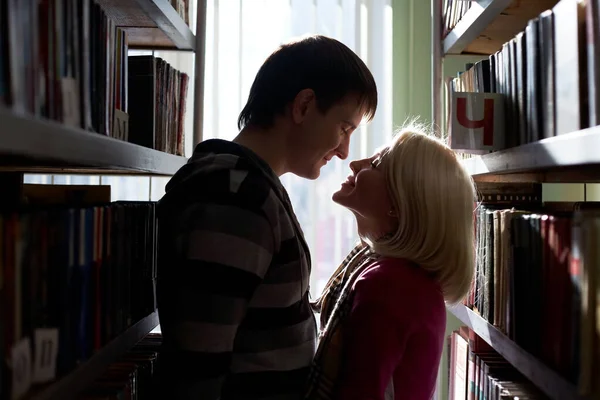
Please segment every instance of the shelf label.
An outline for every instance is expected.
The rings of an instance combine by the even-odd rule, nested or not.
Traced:
[[[64,124],[76,127],[80,127],[81,123],[80,121],[79,102],[79,92],[78,83],[76,79],[68,77],[61,78],[62,104],[62,118]]]
[[[486,153],[504,148],[504,99],[503,94],[491,93],[453,92],[452,97],[450,124],[450,148],[470,153]]]
[[[31,344],[29,336],[22,339],[13,346],[11,353],[12,383],[12,399],[18,399],[27,393],[31,386],[32,382]]]
[[[113,128],[112,135],[114,137],[121,140],[126,141],[128,140],[128,122],[129,118],[127,113],[117,109],[115,109],[114,112]]]
[[[57,328],[41,328],[35,330],[35,362],[33,372],[33,381],[36,383],[42,383],[54,380],[56,376],[56,363],[57,359],[59,342],[58,341],[59,333]]]
[[[185,23],[186,19],[186,8],[184,0],[178,0],[178,8],[177,10],[179,15]]]

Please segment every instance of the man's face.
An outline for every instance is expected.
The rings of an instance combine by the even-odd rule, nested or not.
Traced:
[[[295,130],[291,139],[292,149],[288,165],[288,170],[296,175],[309,179],[315,179],[319,177],[321,168],[334,157],[346,159],[348,155],[351,135],[360,123],[364,114],[364,109],[360,106],[357,96],[348,95],[324,113],[318,109],[316,99],[309,100],[305,105],[304,113]]]

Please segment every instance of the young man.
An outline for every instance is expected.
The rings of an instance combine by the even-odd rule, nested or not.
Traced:
[[[239,117],[240,132],[233,141],[208,140],[198,144],[189,162],[171,179],[159,204],[159,230],[158,303],[163,342],[160,364],[160,373],[164,399],[300,399],[316,344],[316,326],[309,302],[310,253],[286,192],[279,179],[285,172],[316,180],[322,167],[334,157],[345,159],[348,154],[350,136],[364,117],[371,120],[377,107],[377,88],[371,73],[358,56],[340,42],[323,36],[314,36],[279,47],[265,62],[256,76],[246,105]]]

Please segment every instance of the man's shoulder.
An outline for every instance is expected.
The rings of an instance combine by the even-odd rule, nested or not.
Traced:
[[[234,142],[218,139],[211,139],[198,144],[190,160],[190,164],[194,165],[195,169],[200,169],[215,170],[226,169],[245,170],[257,172],[263,175],[267,182],[273,179],[278,180],[274,173],[268,164],[256,154],[249,149]]]
[[[264,198],[276,187],[276,183],[267,171],[253,159],[241,153],[209,152],[207,148],[203,151],[196,150],[189,162],[176,173],[166,187],[166,193],[161,201],[169,203],[173,200],[188,200],[194,202],[202,199],[221,198],[229,196],[254,198],[258,196]]]
[[[278,226],[281,212],[284,207],[281,199],[277,193],[277,188],[265,174],[242,157],[225,154],[220,154],[201,159],[203,166],[196,166],[203,171],[191,171],[187,178],[168,192],[159,203],[159,210],[161,215],[171,218],[178,216],[188,216],[195,214],[195,210],[205,210],[217,207],[223,210],[228,209],[232,215],[256,215],[266,219],[274,227]]]
[[[271,190],[273,185],[265,174],[248,160],[236,155],[224,154],[222,155],[212,155],[203,159],[201,165],[197,165],[198,171],[194,172],[195,189],[205,193],[214,192],[224,192],[241,195],[250,194],[256,191],[263,192],[267,192]]]

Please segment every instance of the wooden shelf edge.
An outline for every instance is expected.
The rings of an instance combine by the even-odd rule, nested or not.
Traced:
[[[129,328],[124,332],[105,346],[95,354],[87,361],[78,367],[72,372],[47,388],[31,397],[31,400],[44,400],[73,398],[75,394],[79,393],[86,388],[106,370],[108,366],[132,348],[137,342],[143,338],[159,324],[158,313],[155,311]]]
[[[503,357],[537,387],[553,400],[589,400],[579,395],[575,386],[566,380],[556,372],[520,347],[496,328],[470,309],[460,303],[456,305],[448,306],[447,310],[455,316],[498,352]]]
[[[442,47],[442,55],[452,55],[461,54],[466,47],[477,38],[494,19],[503,11],[508,7],[512,0],[477,0],[452,30],[447,35],[443,40]]]
[[[463,160],[463,164],[472,176],[490,174],[501,174],[523,172],[530,172],[553,168],[578,167],[600,164],[600,125],[579,131],[542,140],[532,143]]]
[[[178,50],[189,50],[194,51],[196,46],[195,37],[190,28],[180,16],[168,0],[136,0],[139,5],[156,24],[158,28],[162,30],[171,40]]]
[[[103,170],[120,171],[125,174],[152,175],[172,175],[187,162],[187,158],[166,153],[83,130],[66,126],[54,121],[44,120],[28,115],[19,115],[8,109],[0,107],[0,163],[4,167],[14,167],[13,171],[22,167],[30,170],[34,167],[51,167],[58,170],[62,168],[71,170],[81,168],[87,171],[95,170],[101,175]],[[19,159],[19,163],[11,164],[11,160]]]
[[[196,39],[190,28],[180,16],[168,0],[96,0],[110,19],[114,21],[117,26],[128,32],[129,49],[149,48],[154,49],[185,50],[195,51]]]

